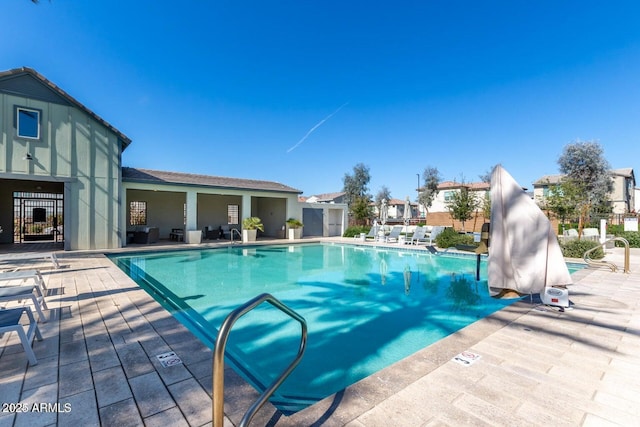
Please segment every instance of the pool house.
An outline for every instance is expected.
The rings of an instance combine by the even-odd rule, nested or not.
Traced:
[[[284,238],[283,228],[288,217],[305,221],[304,236],[340,236],[346,225],[346,205],[303,204],[297,201],[300,190],[277,182],[139,169],[123,167],[122,154],[132,141],[127,136],[33,69],[26,67],[0,72],[0,243],[20,243],[36,241],[61,242],[65,250],[110,249],[126,246],[132,230],[138,227],[157,228],[159,239],[170,239],[173,230],[199,231],[224,225],[240,227],[243,217],[259,216],[265,226],[264,237]]]

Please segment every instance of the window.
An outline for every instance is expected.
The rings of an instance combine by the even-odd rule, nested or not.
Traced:
[[[22,107],[16,107],[16,122],[17,136],[20,137],[32,139],[40,139],[40,111],[38,110],[29,109]]]
[[[237,205],[228,205],[228,224],[238,224],[239,222],[239,206]]]
[[[444,200],[447,202],[451,201],[453,199],[455,191],[445,191],[444,194]]]
[[[147,205],[145,201],[130,201],[130,225],[147,225]]]

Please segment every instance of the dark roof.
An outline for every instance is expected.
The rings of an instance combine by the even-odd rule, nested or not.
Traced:
[[[123,182],[131,182],[157,184],[170,184],[187,185],[208,187],[247,190],[255,190],[301,194],[302,191],[276,182],[204,175],[174,172],[161,171],[123,167],[122,170],[122,178]]]
[[[122,142],[122,151],[131,143],[131,139],[118,130],[78,101],[56,85],[34,70],[27,67],[23,67],[0,72],[0,80],[7,80],[27,75],[30,76],[46,86],[56,94],[70,104],[82,110],[117,135]],[[26,92],[21,92],[12,94],[18,96],[30,97],[31,94]],[[50,99],[42,99],[46,101],[50,101]],[[30,88],[34,87],[32,84]]]

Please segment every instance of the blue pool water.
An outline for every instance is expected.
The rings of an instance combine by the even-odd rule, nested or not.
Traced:
[[[279,246],[239,247],[112,256],[113,261],[209,346],[213,347],[218,327],[231,311],[260,293],[269,292],[306,319],[309,331],[307,350],[302,361],[270,401],[285,413],[295,412],[362,379],[482,318],[517,300],[494,300],[488,294],[486,281],[475,282],[476,257],[435,255],[426,252],[334,244],[304,244]],[[300,340],[300,325],[267,303],[240,318],[232,330],[227,347],[227,361],[246,379],[261,391],[295,358]],[[481,278],[487,275],[484,261],[481,267]]]

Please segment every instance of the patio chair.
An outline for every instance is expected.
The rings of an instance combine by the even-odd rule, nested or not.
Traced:
[[[374,226],[372,227],[371,227],[368,233],[364,236],[365,240],[371,239],[375,240],[377,238],[378,230],[381,228],[378,226]],[[357,240],[361,240],[362,236],[359,234],[357,234],[352,237]]]
[[[433,245],[434,242],[437,236],[444,231],[446,227],[444,226],[433,226],[431,231],[428,236],[426,236],[428,241],[428,245]]]
[[[33,269],[29,270],[23,270],[10,272],[0,273],[0,285],[5,285],[1,282],[7,282],[16,280],[20,280],[22,284],[29,279],[32,279],[35,285],[38,287],[41,294],[45,296],[46,287],[45,282],[39,270]]]
[[[180,228],[172,228],[172,229],[169,235],[171,241],[184,241],[184,229]]]
[[[398,242],[401,233],[403,228],[402,226],[394,226],[390,232],[389,235],[386,236],[385,240],[387,243]]]
[[[18,335],[25,352],[29,361],[30,365],[36,365],[38,362],[32,347],[32,343],[34,336],[40,341],[43,339],[39,330],[37,324],[31,311],[28,307],[19,307],[21,308],[4,309],[0,309],[0,333],[9,333],[15,331]],[[24,327],[20,322],[23,313],[25,311],[29,319],[29,326],[27,332],[25,333]]]
[[[421,243],[422,242],[426,243],[425,236],[427,231],[426,227],[418,226],[415,230],[409,242],[410,244],[417,245]]]
[[[61,268],[60,267],[58,260],[54,252],[33,252],[29,253],[20,253],[4,254],[0,255],[0,262],[8,262],[13,263],[28,260],[50,259],[55,269]]]
[[[141,227],[133,232],[133,243],[140,244],[149,244],[158,242],[159,238],[159,227]]]
[[[585,240],[595,241],[599,241],[600,235],[599,230],[596,228],[584,228],[582,231],[582,238]]]
[[[31,300],[41,322],[47,322],[43,310],[48,310],[44,296],[37,285],[26,285],[24,286],[6,286],[0,287],[0,301],[16,301]]]

